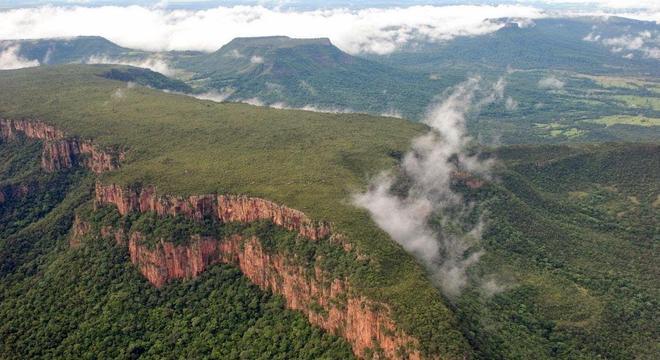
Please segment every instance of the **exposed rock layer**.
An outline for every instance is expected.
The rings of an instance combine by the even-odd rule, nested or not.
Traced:
[[[131,260],[151,283],[159,287],[171,280],[198,276],[210,265],[220,262],[236,265],[255,285],[283,296],[289,308],[303,312],[312,323],[334,334],[344,337],[351,345],[356,356],[363,357],[373,350],[387,358],[420,358],[415,339],[398,330],[390,315],[389,307],[353,293],[346,279],[332,279],[317,266],[311,271],[294,263],[284,255],[265,252],[257,237],[245,239],[237,235],[221,240],[208,237],[195,237],[188,244],[178,246],[164,241],[152,249],[141,243],[142,235],[134,231],[127,240]],[[115,185],[96,184],[96,199],[97,203],[114,204],[122,215],[135,211],[143,212],[154,211],[161,215],[180,215],[199,220],[209,216],[224,222],[247,222],[267,220],[312,240],[329,239],[342,245],[349,251],[350,246],[340,235],[332,234],[330,224],[323,222],[314,222],[301,212],[263,199],[244,196],[210,194],[190,197],[158,196],[152,186],[133,191]],[[40,121],[0,119],[0,139],[14,139],[21,135],[43,141],[42,166],[46,171],[55,171],[81,164],[96,173],[115,169],[124,156],[123,152],[101,151],[89,141],[66,137],[63,132]],[[91,231],[91,225],[76,216],[70,240],[71,247],[78,247],[83,236]],[[105,226],[100,229],[101,236],[113,238],[119,244],[125,244],[125,230]]]
[[[307,238],[315,240],[331,236],[333,240],[340,241],[340,236],[331,234],[331,227],[329,223],[312,221],[302,212],[264,199],[244,196],[208,194],[204,195],[195,195],[187,197],[165,196],[157,195],[154,187],[149,186],[141,189],[128,189],[114,184],[106,185],[97,182],[95,191],[97,202],[104,204],[112,204],[116,206],[120,214],[125,215],[133,211],[143,212],[154,211],[160,215],[183,216],[193,219],[200,220],[206,217],[212,217],[224,222],[241,222],[246,223],[261,220],[268,220],[288,230],[294,231]]]
[[[70,168],[78,164],[82,165],[97,173],[116,169],[120,160],[123,160],[124,153],[119,151],[99,150],[90,140],[81,140],[74,138],[67,138],[63,132],[52,126],[39,121],[27,120],[18,120],[0,119],[0,137],[4,139],[15,139],[21,134],[27,138],[40,140],[44,142],[41,163],[43,169],[50,172],[66,168]]]
[[[371,301],[364,297],[353,294],[346,280],[334,279],[317,267],[311,272],[283,255],[269,253],[264,250],[258,238],[252,237],[245,239],[237,235],[229,237],[221,241],[210,237],[194,237],[189,244],[177,246],[171,243],[162,241],[152,249],[142,244],[143,236],[137,232],[133,232],[129,238],[128,246],[131,260],[151,283],[158,287],[162,286],[172,279],[192,278],[202,273],[208,266],[220,262],[236,265],[255,284],[262,288],[283,296],[288,308],[303,312],[311,323],[346,339],[351,345],[356,355],[364,357],[370,349],[379,348],[385,358],[393,359],[402,358],[405,353],[409,359],[418,359],[422,356],[415,350],[417,341],[398,330],[392,320],[387,306]]]
[[[412,359],[420,358],[416,340],[397,329],[387,306],[353,293],[346,279],[334,279],[316,266],[312,271],[299,265],[283,254],[266,252],[257,237],[245,239],[237,235],[220,240],[210,237],[194,237],[184,246],[162,241],[152,248],[143,244],[144,236],[138,232],[132,232],[127,240],[131,260],[151,283],[159,287],[174,279],[195,278],[211,265],[220,262],[236,265],[254,284],[283,296],[289,308],[303,312],[313,324],[344,338],[350,343],[356,355],[364,358],[370,350],[379,349],[385,358],[400,358],[405,354]],[[259,220],[267,220],[312,240],[318,240],[328,237],[347,248],[339,236],[331,234],[330,224],[313,222],[302,212],[262,199],[242,196],[210,195],[192,196],[185,198],[170,196],[158,196],[152,186],[138,190],[96,183],[96,202],[106,204],[114,204],[122,215],[136,210],[140,212],[154,211],[161,215],[180,215],[196,219],[212,216],[223,222],[249,222]],[[117,238],[117,231],[105,230],[106,235]]]

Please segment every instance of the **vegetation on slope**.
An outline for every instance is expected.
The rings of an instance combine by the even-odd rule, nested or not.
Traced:
[[[129,156],[120,170],[103,175],[103,182],[155,184],[161,192],[183,195],[215,192],[243,193],[267,198],[304,211],[314,219],[330,220],[368,260],[336,264],[339,272],[347,271],[359,291],[392,304],[396,319],[409,334],[419,337],[425,350],[432,353],[456,354],[467,351],[483,359],[532,358],[657,358],[658,351],[653,345],[660,337],[655,323],[659,306],[657,252],[660,152],[657,145],[612,144],[569,146],[538,145],[506,147],[493,152],[500,161],[496,181],[478,189],[463,189],[466,199],[480,203],[478,211],[487,215],[488,225],[482,243],[486,253],[472,270],[473,284],[449,306],[431,286],[418,265],[375,226],[366,215],[349,204],[349,195],[365,186],[368,176],[395,164],[413,136],[425,130],[422,126],[393,119],[374,118],[364,115],[334,115],[258,108],[239,104],[215,104],[140,88],[126,89],[124,84],[94,76],[107,67],[61,67],[47,71],[38,69],[0,73],[0,85],[9,92],[0,94],[0,116],[38,116],[68,131],[104,144],[126,146]],[[178,241],[209,230],[184,221],[145,214],[131,220],[148,231]],[[233,230],[267,234],[273,249],[303,254],[311,251],[264,222]],[[205,275],[196,281],[172,284],[163,289],[187,289],[176,296],[197,296],[198,283],[210,281]],[[73,251],[101,253],[98,257],[111,257],[113,246],[103,243]],[[141,338],[146,355],[160,352],[156,333]],[[28,274],[44,269],[50,262],[40,256]],[[329,351],[343,351],[333,340],[317,340]],[[25,296],[27,285],[16,285],[15,298]],[[120,102],[110,96],[119,88],[127,90]],[[97,221],[121,221],[111,212]],[[120,288],[133,280],[112,281],[112,288]],[[223,266],[214,269],[214,275],[226,279]],[[194,341],[185,350],[208,349]],[[18,271],[12,275],[31,283]],[[149,303],[158,308],[168,301]],[[147,311],[130,302],[136,311]],[[473,350],[465,349],[465,337]],[[163,294],[153,290],[143,290],[150,294]],[[157,232],[161,227],[175,230]],[[108,267],[102,259],[99,268]],[[38,291],[50,291],[46,285]],[[47,91],[57,85],[58,91]]]
[[[472,118],[468,123],[469,130],[486,138],[496,138],[506,144],[510,144],[625,141],[660,141],[660,127],[657,123],[660,118],[660,111],[652,105],[657,101],[660,84],[657,79],[649,78],[590,76],[567,72],[556,72],[544,70],[533,71],[514,71],[506,76],[507,83],[504,100],[494,103],[483,109],[479,115]],[[554,87],[543,86],[544,82],[549,83]]]
[[[656,285],[660,271],[656,260],[660,214],[657,199],[660,194],[660,148],[656,145],[609,145],[571,147],[530,146],[503,148],[496,153],[507,166],[499,171],[501,181],[470,197],[480,202],[488,213],[489,226],[484,238],[485,255],[473,272],[482,279],[457,302],[456,309],[473,345],[483,358],[606,358],[610,359],[655,358],[660,353],[655,345],[660,337],[655,320],[658,316],[660,288]],[[489,279],[496,282],[484,285]]]
[[[96,75],[108,70],[108,67],[79,65],[0,72],[0,86],[5,89],[0,96],[0,117],[35,117],[56,125],[67,133],[91,139],[101,145],[115,145],[127,148],[127,158],[119,170],[102,175],[101,180],[106,183],[155,185],[159,193],[182,195],[214,193],[244,194],[265,198],[304,212],[312,218],[333,222],[337,232],[345,234],[357,253],[366,255],[368,259],[352,267],[350,279],[355,288],[374,299],[383,301],[391,306],[395,319],[404,331],[420,340],[423,351],[448,356],[462,356],[469,350],[451,312],[426,278],[418,264],[371,222],[367,214],[350,204],[350,195],[364,186],[369,176],[396,163],[392,155],[405,151],[411,138],[423,131],[425,127],[402,120],[355,114],[341,115],[261,108],[242,104],[220,104],[156,91],[140,87],[127,88],[125,83],[105,79]],[[122,88],[123,97],[119,99],[111,95]]]
[[[94,357],[159,359],[164,358],[293,359],[326,358],[352,358],[352,352],[345,342],[309,325],[302,315],[285,309],[282,299],[259,290],[236,270],[222,264],[214,267],[194,281],[174,283],[159,290],[151,286],[130,263],[126,249],[98,236],[98,225],[85,241],[85,246],[69,249],[68,238],[75,208],[87,208],[92,184],[79,171],[48,174],[38,171],[38,142],[20,143],[0,143],[0,165],[3,184],[18,180],[13,169],[20,168],[31,171],[30,181],[39,184],[44,178],[48,187],[31,187],[30,201],[13,201],[0,204],[2,234],[0,240],[2,265],[0,269],[0,358],[90,358]],[[97,222],[111,217],[107,209],[103,209],[90,220]],[[25,227],[16,227],[25,220],[29,222]]]
[[[405,68],[414,71],[437,72],[441,74],[445,71],[457,69],[471,70],[475,69],[504,71],[509,68],[529,70],[534,69],[559,70],[595,74],[610,74],[646,76],[660,76],[656,60],[636,51],[632,59],[622,57],[630,52],[622,51],[613,51],[597,39],[616,38],[624,36],[633,37],[644,31],[658,31],[658,25],[652,22],[613,17],[605,18],[583,17],[574,18],[557,18],[537,19],[530,23],[520,25],[510,19],[499,19],[506,25],[496,32],[480,36],[468,36],[458,37],[450,41],[421,43],[385,56],[371,56],[370,58],[392,66]],[[593,40],[588,42],[590,33]]]

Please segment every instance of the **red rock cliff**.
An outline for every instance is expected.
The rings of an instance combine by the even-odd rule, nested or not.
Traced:
[[[364,297],[353,294],[347,280],[333,279],[316,266],[312,274],[305,268],[297,265],[286,256],[265,252],[257,237],[245,239],[238,235],[232,236],[221,241],[210,237],[194,237],[189,244],[178,246],[162,241],[153,248],[142,245],[143,236],[139,233],[135,232],[130,235],[128,246],[132,262],[138,266],[140,272],[153,284],[158,287],[162,286],[172,279],[192,278],[200,274],[210,265],[220,262],[236,265],[253,283],[264,289],[283,296],[288,308],[303,312],[311,323],[346,339],[351,345],[357,356],[364,357],[369,349],[379,348],[387,359],[403,358],[405,353],[410,359],[421,359],[420,353],[415,350],[417,342],[411,337],[398,330],[392,320],[387,306],[373,302]]]
[[[268,220],[279,226],[298,233],[306,238],[317,240],[331,235],[331,225],[325,222],[314,222],[301,212],[264,199],[244,196],[210,194],[182,197],[157,195],[154,187],[149,186],[139,190],[133,190],[112,184],[106,185],[97,182],[95,190],[96,194],[96,202],[104,204],[112,204],[116,206],[121,215],[125,215],[132,211],[153,211],[161,215],[180,215],[199,220],[208,216],[216,218],[223,222],[251,222],[259,220]],[[333,239],[339,240],[341,236],[334,236]]]
[[[115,169],[124,156],[123,152],[103,151],[98,149],[91,141],[72,138],[67,138],[63,132],[52,126],[39,121],[25,120],[16,120],[0,119],[0,137],[4,139],[15,139],[20,133],[28,138],[42,140],[44,144],[42,155],[42,168],[50,172],[71,167],[77,164],[85,166],[96,173]]]
[[[257,238],[244,239],[236,235],[223,240],[207,237],[195,237],[186,245],[179,246],[162,241],[152,248],[143,244],[144,236],[136,231],[129,235],[128,246],[131,260],[151,283],[159,287],[174,279],[195,278],[213,264],[220,262],[236,265],[254,283],[262,288],[283,296],[289,308],[303,312],[311,323],[348,340],[357,356],[364,357],[370,349],[380,348],[385,358],[396,359],[406,354],[412,359],[420,358],[415,339],[398,330],[386,305],[377,303],[353,293],[346,279],[334,279],[317,267],[311,272],[282,254],[267,253]],[[223,222],[248,222],[265,219],[315,241],[328,237],[347,248],[339,236],[331,234],[331,226],[325,222],[315,223],[302,212],[279,205],[267,200],[242,196],[217,195],[213,194],[187,197],[159,196],[153,187],[136,190],[129,189],[114,185],[106,185],[96,182],[96,202],[116,205],[120,213],[124,215],[132,211],[154,211],[162,215],[181,215],[197,219],[212,215]]]

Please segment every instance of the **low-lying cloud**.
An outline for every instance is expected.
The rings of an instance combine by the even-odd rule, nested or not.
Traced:
[[[638,57],[660,60],[660,32],[656,30],[652,31],[646,30],[631,34],[623,34],[619,36],[607,37],[599,33],[595,25],[591,32],[583,38],[584,41],[600,43],[614,53],[621,53],[622,57],[630,59],[634,58],[636,53]]]
[[[214,51],[236,37],[283,35],[294,37],[328,37],[335,45],[350,53],[367,53],[386,54],[415,41],[444,41],[459,36],[483,35],[501,29],[506,24],[491,19],[503,18],[532,19],[546,16],[543,11],[533,7],[518,5],[460,5],[456,6],[413,6],[401,8],[330,9],[305,11],[257,6],[218,7],[204,10],[170,10],[157,7],[152,8],[139,6],[106,6],[90,7],[80,6],[24,8],[0,12],[0,39],[48,38],[87,35],[102,36],[120,45],[131,48],[155,51],[172,50],[191,50]]]
[[[40,64],[38,60],[30,60],[20,57],[20,45],[13,45],[4,48],[0,47],[0,70],[7,70],[16,69],[39,66]]]
[[[540,89],[559,90],[563,88],[565,84],[564,82],[560,80],[553,76],[549,76],[542,79],[538,81],[538,86]]]
[[[150,69],[151,70],[167,76],[175,76],[177,73],[176,69],[173,69],[166,61],[159,57],[155,56],[142,59],[135,59],[115,58],[104,56],[92,56],[84,62],[88,64],[107,64],[126,65]]]
[[[452,189],[452,183],[459,174],[489,178],[494,160],[484,159],[469,149],[474,139],[467,135],[466,117],[469,112],[502,98],[505,83],[502,79],[492,86],[484,88],[480,78],[472,78],[458,86],[436,106],[432,107],[424,122],[431,127],[431,131],[413,140],[412,149],[403,158],[400,168],[400,174],[383,173],[373,180],[366,192],[355,195],[353,200],[356,205],[366,209],[377,224],[425,266],[438,286],[450,298],[458,295],[468,282],[467,269],[479,260],[484,252],[478,248],[484,223],[482,219],[475,223],[466,221],[474,205],[467,203],[460,194]],[[399,176],[403,176],[411,185],[403,193],[394,186]]]

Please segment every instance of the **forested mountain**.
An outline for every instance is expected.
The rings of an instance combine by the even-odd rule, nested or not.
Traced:
[[[500,30],[481,36],[461,36],[449,41],[425,42],[409,45],[394,53],[382,56],[369,56],[371,58],[392,66],[401,67],[414,71],[435,72],[440,74],[457,69],[468,71],[475,69],[498,72],[509,69],[529,69],[558,70],[594,74],[616,74],[621,75],[656,76],[660,75],[658,64],[657,43],[657,34],[660,29],[656,23],[615,17],[577,17],[573,18],[553,18],[524,21],[513,19],[504,19],[494,20],[506,24]]]
[[[329,114],[206,101],[158,91],[109,74],[130,71],[130,66],[64,65],[0,72],[0,283],[0,358],[126,357],[137,358],[187,357],[254,358],[473,358],[655,358],[658,314],[658,266],[655,260],[660,189],[658,144],[519,145],[484,150],[480,157],[498,159],[489,178],[473,174],[452,174],[451,188],[466,204],[468,222],[487,220],[483,231],[481,260],[468,270],[469,279],[462,294],[450,297],[437,288],[432,275],[349,199],[382,170],[399,169],[412,139],[427,132],[429,127],[404,120],[358,114]],[[430,223],[446,226],[441,214]],[[408,187],[405,172],[397,189]]]

